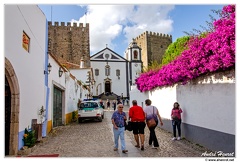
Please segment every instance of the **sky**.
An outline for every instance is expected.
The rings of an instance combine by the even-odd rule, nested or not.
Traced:
[[[193,29],[203,30],[201,26],[207,27],[207,22],[211,22],[210,15],[218,19],[218,15],[212,12],[212,10],[221,10],[225,4],[180,4],[176,5],[172,4],[151,4],[129,5],[118,4],[114,5],[109,4],[105,5],[97,4],[90,5],[70,4],[38,4],[39,8],[43,11],[48,21],[57,22],[62,22],[80,23],[89,23],[90,27],[90,56],[104,49],[106,46],[122,56],[124,56],[124,53],[132,39],[135,38],[146,31],[172,35],[172,42],[176,41],[176,39],[186,35],[184,31],[189,33],[194,31]]]

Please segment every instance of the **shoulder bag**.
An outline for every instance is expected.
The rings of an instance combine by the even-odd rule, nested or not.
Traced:
[[[156,122],[154,118],[154,108],[153,106],[153,111],[152,118],[147,121],[147,125],[149,129],[150,128],[156,126]]]

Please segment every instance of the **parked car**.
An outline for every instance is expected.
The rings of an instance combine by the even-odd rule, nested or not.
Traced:
[[[91,119],[96,119],[101,122],[102,122],[102,119],[104,119],[104,112],[103,108],[100,103],[99,101],[84,101],[80,104],[80,108],[78,110],[78,122],[80,123],[84,121],[82,120]]]

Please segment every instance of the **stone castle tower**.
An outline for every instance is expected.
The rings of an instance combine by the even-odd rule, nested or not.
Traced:
[[[66,27],[64,22],[61,22],[60,27],[58,22],[55,22],[53,26],[51,21],[49,21],[48,24],[48,52],[52,54],[57,57],[58,61],[66,65],[67,63],[69,68],[79,68],[76,65],[80,65],[80,60],[83,59],[85,67],[90,67],[90,51],[89,30],[89,23],[86,23],[86,26],[83,26],[83,23],[80,23],[77,27],[77,23],[73,23],[72,27],[70,22],[68,22]],[[71,66],[71,64],[72,64],[76,66]]]
[[[161,34],[153,32],[154,33],[150,32],[147,31],[135,38],[135,40],[140,48],[142,49],[141,54],[142,52],[142,57],[143,67],[148,67],[152,62],[156,60],[159,64],[162,62],[162,58],[165,52],[165,51],[172,42],[172,36],[170,35]]]

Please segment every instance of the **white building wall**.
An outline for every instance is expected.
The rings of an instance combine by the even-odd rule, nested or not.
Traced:
[[[49,80],[48,84],[50,88],[50,98],[49,102],[48,121],[49,121],[53,119],[53,111],[54,91],[54,87],[56,87],[62,90],[62,106],[62,115],[63,123],[66,123],[66,115],[73,112],[77,110],[77,104],[79,99],[83,100],[83,98],[80,98],[80,92],[83,91],[83,97],[85,94],[81,87],[77,82],[77,76],[84,76],[87,71],[87,69],[83,70],[73,70],[72,73],[68,71],[63,73],[61,77],[59,77],[59,69],[60,65],[50,56],[49,57],[49,62],[52,66],[52,69],[49,75]],[[73,77],[69,76],[72,75]]]
[[[50,89],[49,95],[48,110],[48,121],[52,120],[53,118],[53,107],[54,91],[54,87],[57,87],[63,91],[64,91],[66,90],[65,75],[64,71],[61,77],[59,77],[59,67],[60,67],[58,63],[49,55],[49,63],[50,63],[52,67],[51,71],[48,75],[48,86]],[[63,111],[65,111],[65,105],[63,108]],[[65,97],[64,95],[63,97]]]
[[[233,70],[222,73],[217,73],[211,76],[202,76],[185,85],[175,85],[171,87],[166,87],[158,88],[141,94],[135,87],[130,93],[130,100],[136,99],[140,103],[149,97],[152,101],[152,105],[157,107],[163,120],[164,125],[161,128],[165,129],[172,132],[171,112],[174,102],[178,101],[183,111],[182,116],[182,136],[191,141],[199,144],[212,150],[227,152],[235,152],[236,117],[235,102],[235,80],[234,78],[235,74]],[[230,80],[226,77],[232,78]]]
[[[67,85],[68,93],[66,95],[66,107],[65,114],[67,114],[77,110],[77,107],[78,99],[80,99],[80,87],[77,83],[75,79],[70,78]]]
[[[153,105],[157,106],[162,117],[167,119],[171,119],[171,111],[174,102],[178,101],[183,111],[182,118],[183,123],[191,124],[192,125],[209,129],[231,134],[235,135],[235,81],[230,79],[228,81],[225,76],[223,80],[214,78],[211,80],[209,76],[203,83],[182,85],[175,85],[174,87],[170,87],[153,90],[152,92],[149,92],[151,101]]]
[[[164,88],[164,87],[160,89],[159,88],[151,92],[149,92],[149,97],[151,100],[153,105],[157,107],[162,118],[169,119],[171,119],[171,111],[173,107],[173,103],[177,101],[176,85],[172,86],[174,87],[170,87]],[[184,107],[183,110],[184,112]]]
[[[185,86],[179,86],[177,89],[177,99],[181,104],[185,112],[183,115],[183,122],[191,124],[197,126],[235,135],[235,84],[229,82],[229,83],[202,84]]]
[[[126,79],[127,81],[126,74],[126,62],[108,62],[108,64],[110,67],[110,76],[108,76],[109,80],[110,78],[112,82],[111,91],[115,93],[120,96],[122,92],[124,97],[127,96],[127,90]],[[101,84],[102,85],[97,88],[99,88],[98,92],[99,91],[98,95],[104,92],[105,92],[105,88],[104,81],[107,77],[106,75],[105,77],[105,70],[106,62],[102,62],[92,61],[91,64],[93,71],[94,77],[96,81],[95,85]],[[116,70],[119,69],[120,71],[120,80],[116,75]],[[99,69],[99,74],[97,77],[95,74],[95,69]],[[97,93],[95,88],[94,91],[94,95],[98,94]],[[101,88],[101,92],[100,90]]]
[[[145,92],[141,93],[137,88],[135,85],[133,86],[131,86],[130,97],[129,102],[130,106],[132,106],[132,102],[133,100],[137,100],[138,105],[144,107],[145,107],[145,100],[149,98],[149,92]]]
[[[87,82],[86,84],[88,72],[89,71],[91,72],[92,71],[91,68],[85,68],[83,69],[72,69],[70,70],[71,74],[75,76],[77,80],[81,81],[82,82],[87,85],[89,84]],[[78,90],[79,95],[78,95],[80,99],[80,100],[84,101],[82,100],[87,99],[87,94],[89,94],[88,90],[84,89],[83,87],[79,87]],[[91,91],[92,93],[92,88]]]
[[[19,122],[19,131],[22,131],[29,126],[31,128],[31,119],[38,119],[38,112],[41,107],[45,105],[45,98],[44,93],[45,89],[44,82],[44,64],[45,60],[46,32],[46,19],[44,15],[40,9],[35,5],[5,5],[5,12],[4,45],[5,57],[10,61],[14,69],[19,83],[20,93],[20,99]],[[22,46],[22,40],[23,30],[30,38],[30,49],[28,53]]]
[[[141,63],[132,63],[132,72],[131,70],[132,74],[132,82],[133,86],[135,83],[135,79],[140,76],[139,75],[141,72]]]

